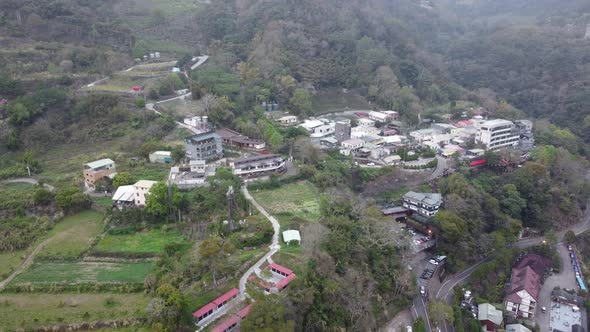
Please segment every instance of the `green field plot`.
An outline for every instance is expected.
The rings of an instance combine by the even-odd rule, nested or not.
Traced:
[[[16,269],[22,262],[22,257],[26,254],[26,250],[21,250],[14,252],[0,253],[0,279],[4,279]]]
[[[35,190],[35,186],[30,184],[24,183],[0,183],[0,197],[3,197],[0,201],[0,209],[14,209],[22,207],[26,207],[33,204],[33,195]]]
[[[24,273],[16,277],[12,284],[16,285],[23,284],[78,284],[101,283],[142,283],[147,275],[152,270],[154,262],[120,263],[92,262],[44,262],[42,263],[36,263]]]
[[[0,294],[0,331],[26,330],[59,324],[89,322],[107,320],[141,317],[145,314],[145,310],[150,299],[141,293],[132,294],[62,294],[26,293],[28,294]]]
[[[184,243],[185,241],[181,234],[176,230],[165,232],[158,230],[152,230],[133,234],[117,235],[106,235],[93,249],[93,251],[117,253],[148,253],[159,254],[164,252],[166,245],[173,243]]]
[[[308,181],[302,181],[290,184],[284,185],[279,188],[271,190],[266,190],[252,191],[251,193],[256,200],[270,213],[276,215],[283,226],[283,219],[289,216],[302,219],[309,221],[316,221],[320,219],[319,202],[319,195],[316,187]]]
[[[101,233],[103,228],[102,222],[103,216],[101,213],[92,210],[88,210],[65,218],[54,227],[49,233],[50,239],[43,249],[37,257],[41,259],[74,259],[78,257],[83,253],[90,248],[95,237]]]

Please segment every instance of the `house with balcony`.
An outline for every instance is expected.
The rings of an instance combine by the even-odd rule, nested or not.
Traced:
[[[411,191],[402,196],[402,206],[424,217],[431,217],[435,215],[438,211],[442,204],[442,195],[438,193],[419,193]]]
[[[513,316],[518,318],[533,319],[537,305],[539,294],[541,287],[541,278],[544,273],[551,265],[551,261],[544,257],[534,254],[527,254],[518,261],[512,270],[510,284],[505,301],[505,310]]]
[[[259,151],[265,149],[266,145],[264,141],[256,139],[252,139],[237,132],[226,128],[223,128],[216,131],[216,132],[222,139],[222,143],[227,147],[232,147],[240,149],[249,150]]]
[[[230,165],[233,170],[233,174],[237,175],[243,178],[251,178],[270,175],[280,173],[286,170],[286,160],[282,157],[276,154],[269,155],[261,155],[253,157],[231,160]]]
[[[476,136],[476,142],[483,144],[486,148],[486,150],[497,150],[505,148],[514,147],[518,145],[520,140],[520,133],[513,122],[501,119],[495,119],[482,122],[478,126],[478,130]]]
[[[223,157],[223,153],[222,138],[216,133],[212,131],[187,137],[185,141],[186,156],[191,160],[215,160]]]

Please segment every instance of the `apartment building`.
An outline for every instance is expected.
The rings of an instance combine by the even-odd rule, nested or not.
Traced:
[[[402,203],[403,207],[411,210],[425,217],[431,217],[435,215],[438,211],[442,203],[442,195],[437,193],[419,193],[411,191],[402,196]]]
[[[513,122],[501,119],[495,119],[482,122],[478,127],[478,131],[476,135],[476,141],[485,145],[487,150],[496,150],[509,147],[513,147],[519,144],[520,134]]]
[[[286,160],[280,156],[275,154],[263,155],[247,158],[237,159],[230,162],[230,165],[233,170],[233,174],[246,178],[256,177],[274,174],[282,172],[286,169]]]
[[[185,139],[185,148],[187,157],[192,160],[213,160],[222,158],[223,154],[222,138],[212,130],[208,132],[191,136]]]
[[[84,174],[85,186],[88,188],[94,188],[97,181],[105,177],[113,178],[116,173],[115,161],[107,158],[91,162],[84,165]]]

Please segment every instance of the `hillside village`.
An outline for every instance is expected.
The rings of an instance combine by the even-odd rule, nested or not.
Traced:
[[[525,0],[469,1],[402,0],[357,2],[329,0],[295,2],[118,0],[99,2],[76,0],[0,1],[0,68],[0,224],[0,331],[172,331],[235,332],[240,331],[563,332],[588,330],[590,259],[590,192],[587,100],[588,44],[587,6],[584,1],[529,3]]]

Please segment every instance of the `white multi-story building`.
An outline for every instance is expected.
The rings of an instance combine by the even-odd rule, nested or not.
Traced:
[[[141,180],[136,183],[132,185],[120,186],[112,197],[113,203],[120,209],[127,207],[136,206],[140,207],[146,205],[146,199],[149,194],[151,189],[153,185],[157,183],[156,181]]]
[[[133,186],[135,193],[135,205],[138,206],[145,206],[146,204],[146,200],[147,194],[148,196],[153,185],[157,183],[156,181],[142,180],[141,180],[136,183]]]
[[[365,141],[361,139],[355,138],[344,141],[342,143],[341,141],[341,146],[340,153],[347,156],[352,152],[356,151],[360,149],[365,145]]]
[[[442,195],[437,193],[419,193],[411,191],[402,196],[402,203],[403,207],[407,208],[425,217],[429,217],[433,216],[437,213],[439,209],[442,204]]]
[[[513,122],[501,119],[497,119],[493,120],[489,120],[481,123],[478,127],[478,132],[475,139],[480,143],[484,144],[488,150],[496,150],[508,147],[512,147],[518,145],[520,136]]]

